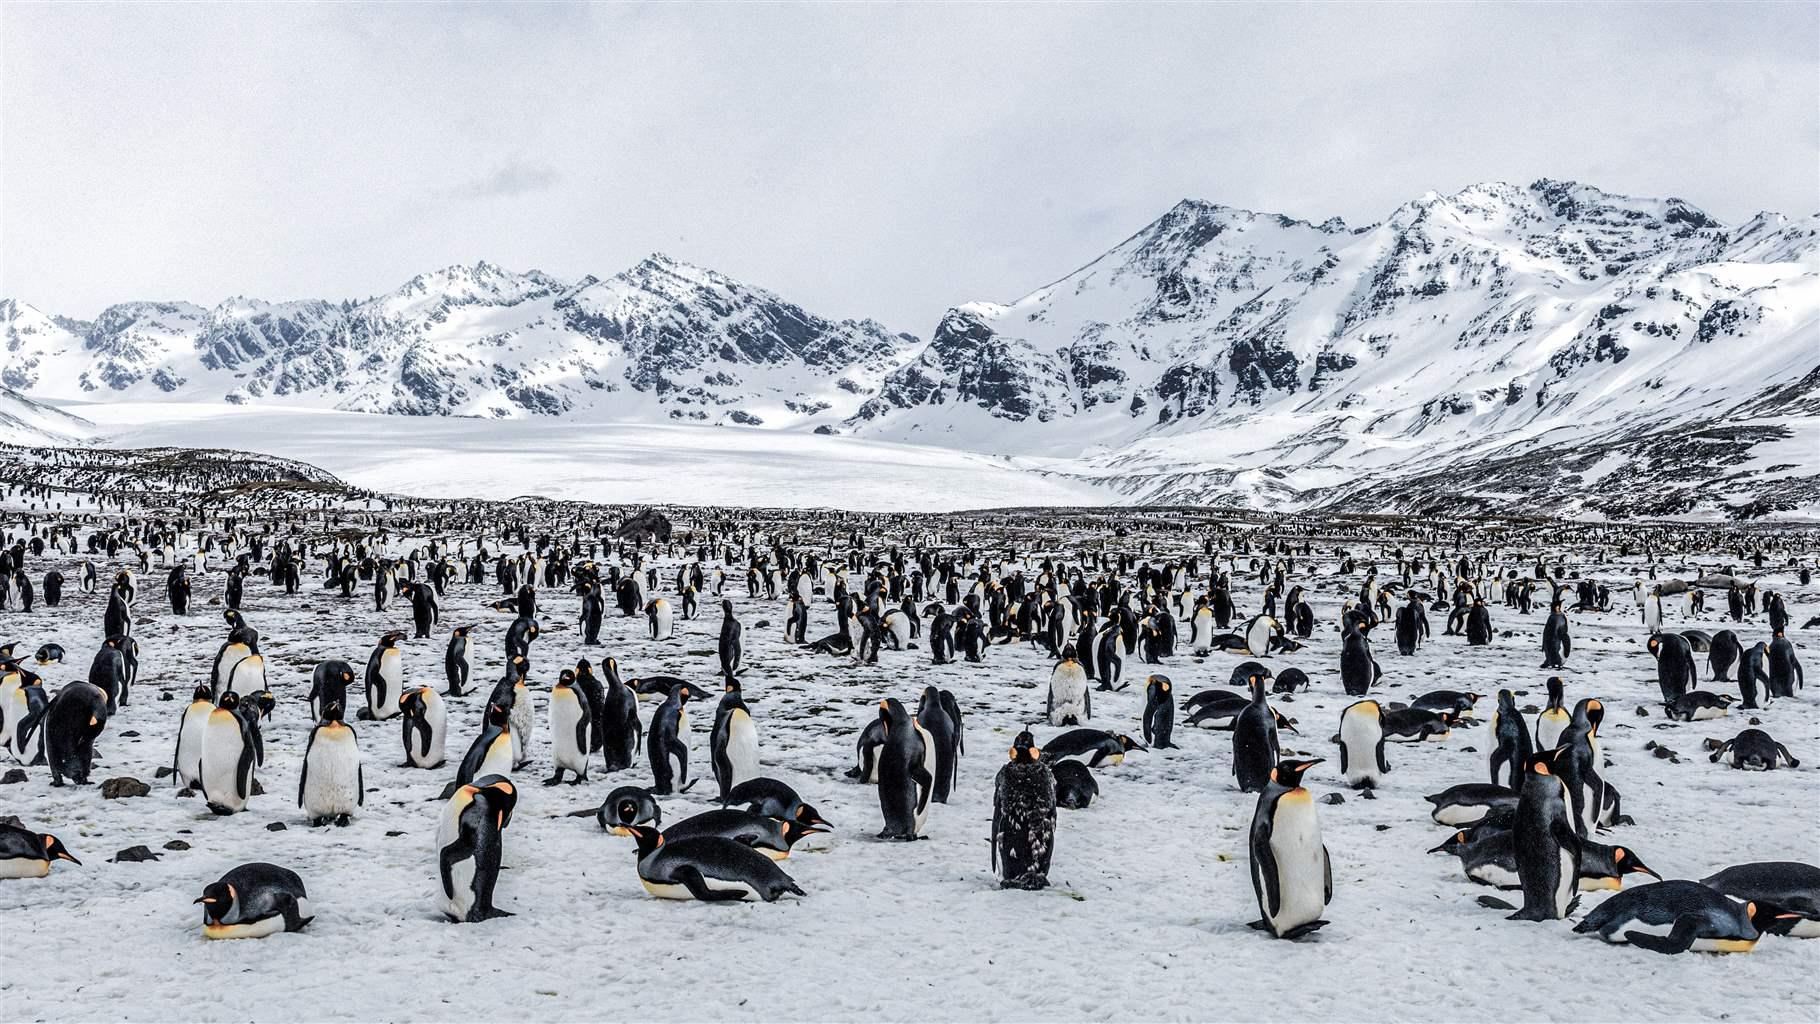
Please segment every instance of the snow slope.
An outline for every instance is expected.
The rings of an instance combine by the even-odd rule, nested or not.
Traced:
[[[40,445],[69,444],[95,432],[94,424],[80,417],[32,400],[10,389],[0,387],[0,443],[18,445]]]
[[[765,769],[794,784],[837,827],[783,864],[810,895],[772,905],[708,906],[651,899],[635,880],[630,844],[567,812],[596,805],[613,785],[648,781],[648,768],[552,790],[534,784],[549,770],[545,696],[554,668],[600,652],[577,644],[574,597],[546,591],[536,655],[537,763],[524,772],[497,899],[516,916],[478,926],[445,924],[433,906],[436,794],[449,772],[399,769],[397,727],[357,723],[371,792],[352,827],[309,829],[294,806],[309,668],[322,657],[363,660],[375,636],[410,619],[311,589],[293,600],[255,579],[244,611],[263,633],[279,707],[266,732],[265,790],[244,814],[216,819],[161,779],[146,799],[102,800],[96,790],[51,789],[42,769],[0,791],[0,810],[58,832],[85,865],[60,864],[48,880],[0,882],[0,916],[17,936],[0,977],[0,1002],[11,1019],[390,1020],[969,1020],[990,1019],[1627,1020],[1812,1019],[1820,942],[1766,939],[1752,955],[1666,957],[1573,935],[1568,923],[1518,924],[1482,907],[1453,859],[1423,853],[1449,832],[1428,822],[1423,794],[1486,777],[1485,727],[1388,753],[1394,769],[1376,799],[1316,804],[1335,872],[1331,924],[1304,943],[1273,942],[1244,926],[1256,916],[1244,838],[1254,802],[1231,782],[1229,734],[1177,728],[1179,749],[1141,753],[1097,773],[1103,795],[1087,811],[1062,811],[1049,891],[999,892],[987,859],[991,780],[1015,731],[1039,716],[1048,660],[1025,646],[994,647],[985,664],[930,667],[926,651],[886,652],[875,668],[814,656],[779,641],[782,604],[733,595],[748,641],[747,699],[759,728]],[[1734,734],[1741,718],[1684,725],[1663,722],[1636,612],[1623,597],[1614,613],[1577,616],[1568,694],[1607,699],[1606,770],[1638,824],[1611,833],[1668,877],[1693,877],[1746,859],[1815,858],[1820,712],[1808,695],[1761,712],[1765,727],[1803,758],[1802,769],[1750,775],[1706,762],[1700,739]],[[969,717],[955,800],[932,810],[927,842],[881,844],[875,791],[843,779],[857,733],[884,694],[909,700],[924,682],[954,689]],[[223,632],[212,607],[186,619],[168,614],[151,579],[140,597],[143,672],[136,698],[102,735],[97,778],[152,775],[169,760],[180,708]],[[1481,649],[1441,635],[1408,660],[1381,646],[1386,700],[1435,688],[1517,689],[1528,706],[1542,700],[1536,650],[1540,617],[1496,609],[1499,642]],[[204,942],[192,900],[228,867],[259,858],[294,867],[306,881],[317,918],[306,932],[247,943]],[[1326,557],[1290,576],[1312,587],[1321,627],[1308,651],[1270,661],[1307,670],[1314,690],[1277,706],[1301,725],[1285,746],[1330,758],[1307,776],[1318,799],[1338,791],[1333,734],[1342,706],[1331,621],[1359,577],[1336,577]],[[644,639],[640,619],[609,619],[604,639],[628,672],[711,677],[718,617],[709,614],[662,644]],[[480,622],[478,680],[495,678],[505,621],[482,610],[496,587],[456,585],[435,640],[405,642],[407,682],[439,685],[447,625]],[[72,663],[49,671],[53,687],[75,677],[98,640],[102,597],[70,593],[62,610],[0,613],[8,637],[65,644]],[[1162,665],[1182,693],[1225,684],[1237,657],[1220,655]],[[1094,725],[1136,732],[1142,694],[1097,694]],[[452,703],[450,749],[460,751],[477,730],[485,690]],[[1569,562],[1619,586],[1644,567],[1578,550]],[[1155,519],[1130,542],[1154,541],[1157,559],[1198,542]],[[1761,575],[1805,618],[1820,594],[1775,570]],[[666,823],[708,806],[708,782],[663,804]],[[705,768],[710,707],[697,707],[689,740],[692,769]],[[142,843],[163,856],[153,863],[110,863],[113,852]],[[873,535],[881,545],[936,525],[918,520]],[[1256,609],[1257,588],[1235,571],[1240,606]],[[198,598],[219,594],[218,570],[197,579]],[[818,601],[809,633],[830,629],[831,612]],[[1672,746],[1679,760],[1654,757],[1649,741]],[[33,563],[71,575],[71,558]],[[1749,641],[1765,632],[1756,618],[1739,628]],[[1044,528],[1068,547],[1085,535]],[[1670,556],[1663,574],[1693,569]],[[1811,631],[1797,639],[1812,664]]]

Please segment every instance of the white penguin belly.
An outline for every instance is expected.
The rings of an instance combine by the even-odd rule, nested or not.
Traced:
[[[1485,805],[1469,804],[1452,804],[1439,807],[1430,815],[1438,824],[1449,825],[1476,824],[1486,815],[1488,809]]]
[[[446,738],[446,711],[439,700],[434,703],[428,704],[425,711],[424,720],[428,727],[428,739],[413,731],[409,752],[413,765],[424,768],[433,768],[443,763],[446,758],[445,746]]]
[[[399,699],[402,694],[402,659],[395,649],[391,649],[381,658],[377,674],[379,682],[370,696],[371,710],[375,718],[381,720],[389,719],[399,714]]]
[[[1368,782],[1375,784],[1382,779],[1382,773],[1378,770],[1377,757],[1378,730],[1374,720],[1363,720],[1361,715],[1345,715],[1342,720],[1341,743],[1345,749],[1347,762],[1346,781],[1353,786]]]
[[[759,776],[758,741],[755,725],[749,715],[735,710],[730,717],[725,755],[731,768],[730,786],[736,786]]]
[[[280,933],[285,930],[285,920],[283,914],[275,914],[256,921],[231,924],[204,924],[204,937],[211,940],[257,939]],[[307,900],[298,898],[297,905],[299,917],[309,917]]]
[[[1254,657],[1268,656],[1271,631],[1268,621],[1259,621],[1246,635],[1247,653]]]
[[[244,745],[239,723],[233,712],[218,709],[210,714],[204,733],[200,763],[201,780],[205,798],[211,806],[218,806],[234,811],[243,810],[247,800],[240,795],[238,787],[239,767]]]
[[[1203,655],[1209,654],[1212,648],[1213,628],[1212,615],[1203,616],[1197,615],[1193,621],[1191,641],[1191,647],[1194,654]]]
[[[14,748],[19,723],[29,712],[28,701],[22,689],[18,685],[9,685],[5,690],[0,692],[0,736],[4,737],[4,746],[16,761],[24,765],[29,759],[25,751]]]
[[[654,882],[641,877],[641,882],[646,890],[654,896],[662,899],[683,900],[696,899],[686,886],[675,883]],[[740,899],[749,900],[757,898],[757,893],[751,886],[743,882],[733,882],[711,878],[704,875],[704,887],[712,891],[721,892],[738,892],[742,894]]]
[[[1318,919],[1325,908],[1325,863],[1320,831],[1311,793],[1295,789],[1278,800],[1272,823],[1270,846],[1279,882],[1279,910],[1269,921],[1278,934]]]
[[[307,775],[302,795],[303,809],[307,817],[314,818],[356,813],[360,797],[360,753],[352,730],[344,726],[335,730],[319,730],[306,758]]]
[[[1555,908],[1557,918],[1564,918],[1578,888],[1578,881],[1573,855],[1563,847],[1558,854],[1558,877],[1555,889]]]
[[[530,759],[529,749],[533,738],[534,722],[534,713],[530,696],[527,690],[520,685],[510,716],[510,732],[514,767],[524,764]]]
[[[893,638],[893,650],[903,650],[907,648],[910,636],[909,623],[907,617],[900,613],[889,618],[887,622],[890,633]]]
[[[488,749],[476,774],[475,779],[483,778],[490,775],[510,776],[515,766],[513,751],[514,746],[509,737],[512,728],[508,727],[508,735],[499,737]]]
[[[442,890],[442,905],[446,914],[456,921],[463,920],[474,902],[473,881],[476,872],[473,859],[470,855],[450,864],[449,883]],[[439,853],[457,840],[460,833],[460,814],[472,800],[459,791],[445,805],[437,833],[437,849]]]
[[[48,876],[50,869],[50,863],[48,859],[13,857],[0,860],[0,879],[38,878]]]
[[[266,675],[264,657],[257,654],[250,654],[236,663],[229,675],[228,689],[241,694],[257,693],[266,689]]]
[[[1692,721],[1710,720],[1729,715],[1729,709],[1721,706],[1703,707],[1696,710],[1691,717]]]
[[[185,712],[181,723],[176,758],[176,767],[181,787],[193,787],[201,783],[201,769],[202,749],[210,713],[214,706],[207,702],[199,701],[193,703]]]
[[[579,773],[587,768],[587,751],[578,748],[575,738],[578,724],[582,716],[579,701],[571,694],[567,696],[553,696],[549,705],[550,724],[553,741],[553,760],[556,766]]]
[[[1808,938],[1820,937],[1820,919],[1804,918],[1796,923],[1787,934],[1789,937]]]
[[[221,653],[213,684],[216,696],[232,688],[230,682],[233,671],[239,662],[250,655],[250,648],[243,644],[232,644]]]
[[[1048,724],[1061,727],[1070,716],[1079,722],[1086,718],[1085,702],[1087,690],[1087,679],[1084,669],[1077,664],[1070,663],[1059,667],[1053,672],[1050,684],[1051,706]]]
[[[920,724],[913,721],[914,728],[923,741],[923,768],[932,781],[935,776],[937,760],[936,747],[932,735]],[[916,834],[921,835],[929,808],[933,802],[933,780],[930,794],[920,802],[920,807],[914,815],[914,825]],[[912,790],[920,796],[920,790]]]
[[[1559,745],[1559,736],[1571,722],[1571,718],[1565,714],[1554,716],[1545,713],[1538,718],[1536,725],[1536,749],[1542,751],[1551,750]]]
[[[1475,866],[1467,871],[1468,876],[1481,883],[1504,889],[1516,889],[1521,887],[1521,882],[1517,873],[1496,863],[1490,862]]]

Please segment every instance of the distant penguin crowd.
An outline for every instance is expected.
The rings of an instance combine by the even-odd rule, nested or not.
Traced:
[[[98,793],[97,762],[156,776],[154,796],[225,818],[258,808],[327,835],[371,814],[426,836],[421,863],[440,915],[469,924],[552,909],[502,868],[519,833],[582,816],[621,845],[625,876],[654,898],[712,903],[813,898],[814,872],[788,866],[797,847],[841,831],[893,842],[979,843],[980,887],[1042,891],[1069,855],[1074,810],[1117,805],[1119,774],[1160,771],[1187,746],[1225,752],[1220,774],[1181,802],[1243,800],[1252,809],[1244,849],[1258,933],[1305,941],[1345,910],[1334,867],[1365,855],[1326,844],[1319,810],[1346,792],[1367,801],[1397,785],[1399,756],[1477,730],[1455,785],[1425,797],[1431,824],[1445,831],[1432,863],[1491,890],[1477,902],[1520,922],[1574,920],[1573,932],[1658,953],[1748,951],[1764,938],[1820,936],[1820,869],[1773,849],[1689,879],[1663,879],[1641,853],[1673,840],[1647,820],[1655,794],[1623,796],[1606,751],[1613,711],[1597,675],[1575,672],[1590,626],[1623,621],[1648,633],[1625,662],[1660,685],[1660,700],[1623,712],[1700,730],[1748,712],[1751,727],[1706,737],[1702,772],[1801,770],[1802,758],[1774,736],[1778,708],[1806,697],[1790,589],[1816,566],[1814,536],[1702,526],[1583,524],[1515,529],[1410,521],[1350,527],[1271,517],[1231,522],[1191,512],[1034,512],[928,517],[817,513],[786,517],[675,509],[686,530],[649,511],[625,523],[585,505],[548,510],[427,504],[384,511],[248,507],[181,514],[6,512],[0,527],[0,758],[15,766],[0,828],[0,880],[109,869],[39,810],[53,787]],[[313,890],[293,867],[252,859],[194,885],[205,939],[293,935],[364,897]],[[765,699],[785,670],[831,676],[860,706],[837,776],[784,771],[798,721],[764,715]],[[1507,666],[1500,686],[1388,696],[1441,651]],[[360,609],[384,625],[357,649],[334,649],[293,613],[320,604]],[[990,822],[962,820],[946,805],[987,778],[964,767],[969,739],[992,770]],[[103,756],[122,726],[168,739],[168,758],[127,766]],[[1018,657],[1014,716],[982,712],[989,663]],[[843,783],[876,798],[874,820],[829,822],[816,805]],[[442,786],[424,811],[368,801],[415,772]],[[683,646],[710,650],[717,670],[684,676],[640,668]],[[553,815],[520,813],[542,791],[589,794],[585,808]],[[1296,720],[1296,702],[1325,691],[1345,704],[1334,721]],[[699,787],[717,807],[670,821],[665,806]],[[276,718],[308,724],[300,749],[266,742]],[[1515,654],[1502,622],[1538,622],[1540,644]],[[274,761],[296,765],[295,793],[261,786]],[[71,623],[99,623],[100,644],[76,646]],[[863,860],[878,848],[847,843],[829,853]]]

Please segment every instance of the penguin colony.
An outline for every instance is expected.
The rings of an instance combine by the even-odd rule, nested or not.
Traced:
[[[1370,853],[1329,843],[1322,820],[1397,793],[1399,761],[1442,758],[1459,784],[1419,797],[1436,870],[1402,888],[1485,887],[1470,907],[1493,928],[1565,920],[1564,931],[1656,953],[1748,951],[1766,939],[1820,935],[1820,875],[1810,849],[1756,848],[1740,816],[1735,857],[1665,881],[1655,868],[1676,838],[1651,827],[1680,796],[1630,786],[1612,745],[1644,746],[1725,790],[1748,792],[1748,771],[1802,771],[1805,732],[1784,743],[1776,712],[1808,703],[1795,618],[1815,561],[1813,537],[1578,526],[1573,536],[1403,524],[1332,530],[1151,514],[1136,532],[1109,516],[722,516],[706,513],[667,539],[617,540],[599,510],[531,517],[430,507],[382,515],[274,510],[180,517],[11,513],[0,553],[0,758],[26,778],[1,790],[0,870],[10,918],[24,921],[70,872],[126,871],[44,809],[83,806],[100,822],[103,777],[149,775],[171,829],[193,845],[253,813],[311,837],[376,822],[388,842],[419,842],[429,910],[460,924],[561,913],[573,896],[520,884],[521,833],[582,827],[602,834],[599,861],[650,898],[719,902],[816,900],[816,857],[885,857],[876,841],[987,844],[971,886],[1037,891],[1097,870],[1069,855],[1103,814],[1117,815],[1121,776],[1170,771],[1169,761],[1198,747],[1223,773],[1181,784],[1180,803],[1244,805],[1249,823],[1232,842],[1254,914],[1241,922],[1270,937],[1330,944]],[[222,939],[296,933],[394,893],[329,893],[239,829],[244,862],[193,880],[201,936]],[[1442,655],[1496,661],[1501,687],[1452,687],[1422,670]],[[1600,675],[1577,668],[1602,644],[1608,665],[1647,679],[1660,699],[1616,701]],[[956,819],[946,806],[969,790],[989,794],[990,820]],[[809,703],[804,676],[832,677],[838,700]],[[435,798],[398,799],[395,790],[429,780]],[[1202,880],[1154,880],[1196,901]],[[1619,623],[1644,640],[1614,659]],[[809,750],[847,749],[839,767]]]

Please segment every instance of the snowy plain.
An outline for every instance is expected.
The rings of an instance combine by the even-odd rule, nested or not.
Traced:
[[[393,416],[275,405],[238,407],[221,403],[53,403],[94,423],[104,447],[228,447],[305,460],[363,488],[422,497],[502,500],[529,495],[604,503],[659,503],[927,512],[1026,505],[1101,505],[1113,500],[1112,493],[1086,483],[1042,474],[1043,459],[1013,459],[922,445],[740,427],[610,422],[571,418],[497,419]]]
[[[547,687],[560,667],[613,654],[627,677],[663,672],[711,682],[719,615],[678,622],[674,640],[647,640],[642,618],[608,618],[601,649],[580,645],[574,595],[544,589],[531,683],[537,694],[536,764],[524,771],[497,899],[517,916],[480,925],[446,924],[434,906],[436,794],[453,772],[402,769],[397,726],[357,722],[371,793],[351,828],[308,828],[295,802],[311,666],[332,656],[360,666],[382,630],[409,627],[409,609],[309,588],[291,599],[262,579],[250,580],[243,612],[261,631],[279,707],[266,729],[265,791],[244,813],[219,819],[160,779],[148,798],[104,801],[96,789],[51,789],[43,768],[0,792],[0,811],[59,834],[85,865],[60,864],[47,880],[0,883],[0,917],[11,936],[0,998],[7,1019],[790,1020],[905,1019],[1814,1020],[1820,942],[1768,938],[1751,955],[1667,957],[1571,934],[1571,923],[1520,924],[1481,906],[1454,858],[1423,853],[1450,832],[1429,820],[1423,794],[1488,778],[1486,727],[1460,728],[1447,741],[1390,748],[1390,777],[1372,802],[1339,785],[1334,735],[1343,706],[1333,621],[1362,576],[1337,574],[1331,554],[1296,561],[1320,624],[1308,648],[1267,662],[1306,670],[1314,689],[1276,703],[1300,728],[1283,746],[1330,759],[1310,772],[1321,820],[1335,870],[1330,925],[1304,942],[1275,942],[1246,927],[1256,916],[1244,839],[1256,797],[1239,793],[1230,774],[1230,733],[1177,727],[1179,749],[1150,751],[1096,772],[1102,794],[1089,810],[1062,811],[1049,891],[1000,892],[987,858],[992,778],[1018,728],[1040,718],[1050,661],[1028,645],[993,647],[984,664],[932,666],[923,643],[866,667],[783,643],[783,605],[727,588],[746,630],[745,695],[759,727],[762,764],[820,808],[837,830],[782,863],[809,895],[772,904],[713,906],[651,899],[635,879],[631,844],[568,812],[596,805],[612,786],[649,783],[647,764],[573,788],[535,785],[549,770]],[[1608,834],[1671,879],[1756,859],[1816,860],[1820,709],[1809,694],[1756,713],[1803,767],[1755,775],[1708,763],[1700,741],[1744,728],[1742,716],[1684,725],[1665,722],[1628,585],[1644,565],[1579,551],[1567,559],[1619,594],[1612,613],[1576,615],[1566,695],[1606,700],[1605,771],[1637,823]],[[967,749],[952,802],[932,808],[925,842],[881,843],[875,790],[844,779],[858,732],[887,694],[911,702],[927,683],[953,689],[967,714]],[[132,704],[107,725],[94,778],[142,777],[169,761],[180,711],[222,637],[219,570],[196,578],[197,614],[171,615],[155,570],[138,601],[143,672]],[[1538,634],[1543,616],[1494,607],[1497,643],[1481,649],[1439,634],[1409,659],[1380,637],[1381,700],[1406,700],[1429,689],[1518,690],[1520,707],[1543,703]],[[268,859],[303,875],[317,919],[305,932],[249,942],[204,942],[192,900],[228,867]],[[456,583],[432,640],[405,641],[406,683],[440,686],[447,628],[477,622],[480,692],[449,702],[451,758],[476,734],[486,683],[499,675],[506,617],[487,610],[496,586]],[[63,643],[72,660],[45,672],[50,689],[78,676],[98,641],[103,599],[70,590],[62,608],[0,614],[5,639]],[[1095,695],[1093,726],[1138,734],[1144,666],[1126,660],[1127,691]],[[1178,656],[1159,666],[1182,695],[1226,685],[1238,655]],[[1755,575],[1805,622],[1820,593],[1773,569]],[[711,806],[712,779],[662,803],[666,824]],[[691,713],[691,773],[706,772],[711,699]],[[1261,595],[1242,555],[1232,576],[1240,609],[1255,611]],[[1197,536],[1158,534],[1152,562],[1200,549]],[[163,854],[155,863],[109,863],[114,852],[141,843]],[[1671,615],[1669,628],[1723,628],[1713,610],[1697,620]],[[832,611],[816,603],[809,635],[833,631]],[[1758,616],[1736,628],[1747,644],[1768,636]],[[1666,556],[1662,576],[1692,573],[1693,565]],[[1058,553],[1085,538],[1055,527]],[[1644,749],[1652,739],[1679,752],[1673,762]],[[1793,632],[1811,667],[1813,633]],[[35,562],[71,574],[74,558]],[[681,553],[657,559],[668,580]]]

